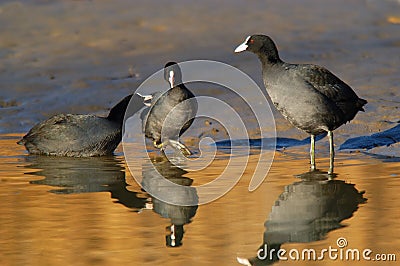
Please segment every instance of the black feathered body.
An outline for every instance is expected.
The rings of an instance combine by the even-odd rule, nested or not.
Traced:
[[[143,102],[141,97],[135,94],[134,96],[128,95],[112,108],[107,117],[100,117],[93,115],[69,114],[60,114],[52,117],[35,125],[18,143],[25,146],[29,153],[34,154],[62,156],[77,157],[83,157],[111,155],[122,139],[122,129],[123,121],[126,109],[131,99],[132,98],[133,102],[134,108],[138,110],[143,107]]]
[[[83,157],[108,155],[112,153],[118,145],[121,140],[121,128],[119,124],[102,117],[90,115],[58,114],[34,126],[20,142],[25,145],[26,149],[32,154],[55,155],[60,156]]]
[[[310,64],[290,64],[280,61],[272,63],[273,62],[263,61],[263,80],[268,93],[274,105],[282,114],[285,118],[295,126],[310,134],[319,134],[325,131],[331,131],[346,123],[354,118],[358,111],[363,111],[362,107],[366,104],[365,100],[359,98],[349,86],[325,68]]]
[[[283,62],[280,58],[277,47],[270,37],[263,35],[253,35],[248,37],[244,43],[236,48],[235,52],[240,52],[246,50],[255,53],[258,57],[262,64],[263,80],[267,91],[274,105],[290,123],[308,133],[314,135],[328,131],[332,131],[340,126],[353,119],[358,111],[363,111],[363,106],[368,102],[358,97],[350,86],[349,86],[328,70],[322,67],[311,64],[292,64]]]
[[[248,36],[245,41],[235,49],[235,52],[241,52],[246,50],[254,53],[258,56],[262,64],[263,80],[267,91],[274,105],[290,123],[311,135],[310,157],[311,171],[316,170],[315,161],[315,135],[328,131],[330,157],[328,174],[333,174],[334,162],[334,151],[333,130],[352,120],[359,111],[364,111],[363,108],[367,101],[358,97],[352,89],[344,82],[328,70],[320,66],[309,64],[291,64],[283,62],[280,58],[277,47],[269,36],[257,34],[256,35]]]
[[[145,136],[154,140],[159,145],[162,141],[162,136],[167,139],[177,140],[191,125],[197,112],[197,103],[193,94],[182,84],[170,89],[164,93],[159,93],[154,96],[148,113],[143,122],[143,129]]]

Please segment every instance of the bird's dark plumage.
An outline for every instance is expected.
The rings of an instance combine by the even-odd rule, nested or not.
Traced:
[[[162,138],[165,138],[165,141],[172,140],[178,141],[180,135],[182,135],[190,126],[192,124],[197,111],[197,103],[193,94],[182,82],[181,77],[181,71],[177,63],[173,62],[168,62],[164,68],[164,78],[170,83],[170,89],[163,93],[159,93],[155,94],[148,113],[146,117],[143,121],[143,129],[145,136],[153,140],[153,141],[156,146],[161,145],[163,141]]]
[[[235,52],[248,51],[255,53],[259,58],[262,64],[263,80],[267,91],[275,107],[281,112],[283,116],[295,126],[305,131],[313,136],[324,132],[328,132],[331,138],[332,131],[347,122],[352,120],[359,111],[363,111],[363,107],[367,101],[358,97],[351,87],[325,68],[316,65],[308,64],[292,64],[283,62],[280,58],[275,44],[270,37],[263,35],[253,35],[246,38],[244,43],[237,47]],[[332,143],[333,148],[333,138]]]
[[[109,155],[113,152],[120,142],[122,138],[122,125],[126,109],[131,99],[134,101],[135,108],[141,109],[144,105],[141,97],[135,94],[134,96],[130,95],[126,97],[111,109],[107,117],[99,117],[94,115],[62,114],[56,115],[46,120],[35,125],[17,144],[25,145],[30,154],[37,154],[76,157],[83,157]]]
[[[262,63],[264,84],[274,104],[281,113],[293,124],[297,127],[311,134],[318,134],[326,131],[333,130],[345,123],[353,119],[358,111],[362,111],[364,106],[367,102],[357,96],[353,90],[344,82],[325,68],[311,64],[292,64],[283,62],[280,58],[276,46],[270,37],[263,35],[255,35],[248,37],[247,42],[243,44],[247,50],[256,54]]]

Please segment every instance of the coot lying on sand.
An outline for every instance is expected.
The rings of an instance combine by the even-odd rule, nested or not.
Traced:
[[[245,41],[235,49],[235,52],[241,52],[246,50],[254,53],[258,56],[262,64],[262,69],[264,84],[271,99],[276,108],[281,112],[283,116],[295,126],[303,130],[311,135],[311,146],[310,150],[311,162],[311,170],[315,170],[315,135],[325,132],[328,132],[330,146],[330,166],[329,173],[333,173],[334,157],[333,135],[332,131],[354,118],[358,111],[364,111],[363,108],[367,101],[358,97],[352,89],[345,83],[325,68],[316,65],[308,64],[291,64],[283,62],[280,58],[276,46],[270,37],[263,35],[253,35],[247,37]]]
[[[177,63],[173,62],[168,62],[164,68],[164,78],[169,82],[170,88],[169,90],[163,93],[158,93],[154,95],[149,111],[143,122],[143,131],[146,137],[152,139],[155,147],[164,151],[164,149],[168,144],[177,149],[186,155],[190,155],[191,153],[187,147],[179,141],[179,137],[189,128],[192,123],[197,112],[197,102],[192,92],[190,92],[182,82],[181,77],[181,70]]]
[[[56,115],[42,122],[37,124],[17,143],[25,146],[29,153],[34,154],[79,157],[99,156],[112,154],[122,139],[122,125],[126,109],[132,97],[133,102],[132,105],[138,110],[144,106],[144,101],[148,101],[151,96],[140,96],[136,94],[132,96],[132,94],[126,97],[111,109],[107,117],[99,117],[94,115],[62,114]]]

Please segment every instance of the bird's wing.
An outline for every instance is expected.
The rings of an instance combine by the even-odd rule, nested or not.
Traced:
[[[24,138],[26,142],[29,142],[37,147],[44,146],[43,148],[57,147],[61,150],[66,149],[74,151],[93,146],[114,134],[112,128],[112,126],[100,121],[101,120],[108,121],[104,118],[100,118],[93,115],[72,115],[68,114],[66,115],[62,114],[54,116],[49,119],[38,124],[32,128]],[[103,130],[105,126],[108,130]],[[103,134],[105,132],[108,134]]]
[[[364,111],[363,107],[367,102],[366,100],[359,98],[349,85],[348,85],[328,70],[322,67],[315,65],[302,65],[300,68],[301,72],[303,72],[303,77],[305,81],[309,84],[317,91],[326,97],[327,100],[336,105],[338,109],[342,112],[344,116],[343,118],[345,122],[352,120],[358,111]]]
[[[36,135],[40,133],[52,133],[50,134],[40,134],[41,137],[50,139],[55,138],[59,139],[60,138],[67,138],[75,139],[79,135],[83,134],[86,135],[86,131],[82,130],[82,129],[77,120],[82,117],[81,115],[59,114],[61,115],[56,115],[34,126],[29,132],[26,136],[31,136]]]
[[[325,68],[315,65],[308,64],[310,65],[303,65],[299,68],[302,73],[304,73],[303,78],[310,84],[319,92],[324,95],[329,99],[334,102],[340,107],[341,103],[355,102],[359,99],[358,97],[352,89],[352,88],[328,70]]]

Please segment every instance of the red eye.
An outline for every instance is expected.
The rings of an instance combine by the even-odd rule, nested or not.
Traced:
[[[253,38],[252,40],[251,38],[249,41],[250,44],[253,44],[254,42]]]

